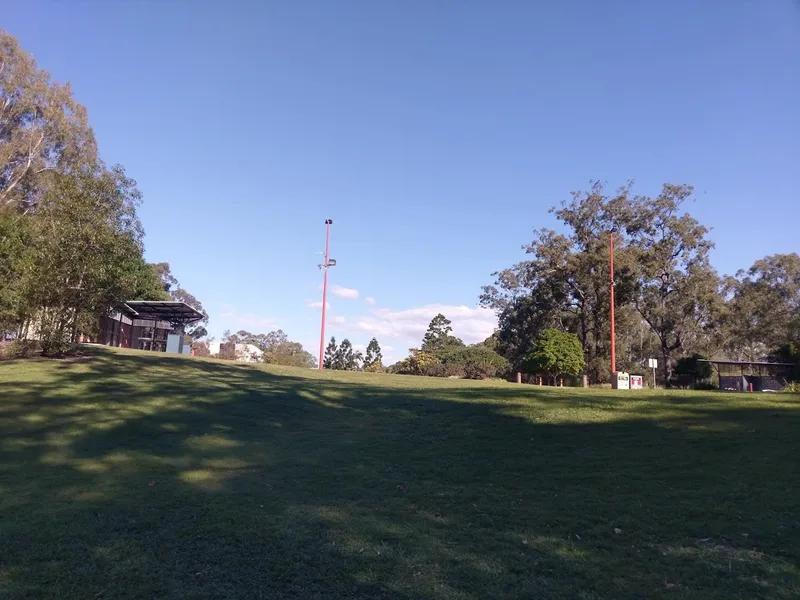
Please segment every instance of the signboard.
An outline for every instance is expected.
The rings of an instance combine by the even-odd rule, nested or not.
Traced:
[[[638,390],[643,389],[643,375],[630,375],[630,390]]]
[[[648,358],[648,367],[652,369],[653,381],[652,380],[653,389],[657,388],[656,387],[656,370],[658,366],[658,361],[654,358]]]
[[[612,374],[612,389],[623,389],[625,390],[630,389],[630,377],[628,373],[620,372],[616,372]]]

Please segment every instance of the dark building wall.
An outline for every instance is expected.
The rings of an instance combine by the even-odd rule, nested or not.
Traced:
[[[130,348],[132,340],[133,326],[109,317],[104,316],[100,318],[99,335],[90,339],[91,342],[118,347]]]
[[[159,321],[154,333],[152,326],[135,325],[108,316],[104,316],[99,319],[99,331],[88,338],[87,341],[112,346],[139,349],[150,349],[158,351],[165,351],[168,336],[172,328],[168,323]],[[182,327],[175,329],[175,333],[182,332]]]
[[[786,386],[787,382],[785,377],[770,375],[723,375],[719,377],[719,386],[721,390],[750,391],[751,387],[753,391],[780,391]]]

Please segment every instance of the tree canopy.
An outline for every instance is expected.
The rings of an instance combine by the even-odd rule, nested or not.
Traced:
[[[610,194],[598,181],[587,191],[574,192],[571,200],[552,210],[562,230],[535,229],[533,242],[525,247],[527,259],[494,275],[495,283],[484,287],[480,303],[497,311],[499,327],[497,338],[497,350],[518,366],[529,356],[535,341],[547,329],[556,329],[577,335],[586,361],[585,371],[593,383],[610,380],[610,304],[609,241],[613,232],[615,244],[615,271],[617,366],[623,369],[641,369],[647,358],[658,357],[663,381],[670,382],[677,359],[694,352],[709,355],[732,350],[741,339],[735,330],[736,324],[755,302],[753,280],[764,277],[772,283],[765,286],[777,291],[777,276],[769,273],[768,263],[760,263],[750,274],[724,280],[714,270],[709,258],[713,244],[708,238],[708,230],[685,210],[688,202],[694,198],[692,186],[665,184],[657,196],[636,195],[630,182]],[[763,357],[766,350],[775,347],[780,334],[763,341],[755,353]],[[761,339],[766,329],[755,323],[753,329]],[[785,322],[785,317],[775,315],[776,322]],[[788,270],[789,258],[782,261]]]
[[[443,314],[439,313],[432,319],[422,340],[421,349],[426,352],[435,352],[449,346],[464,346],[462,340],[451,335],[452,330],[451,321],[444,316]]]
[[[523,369],[528,373],[550,377],[554,384],[558,377],[564,375],[576,376],[582,372],[585,366],[584,354],[578,337],[574,334],[553,329],[544,330],[535,342],[531,351],[525,357],[522,363]]]
[[[74,101],[70,86],[52,82],[49,74],[38,67],[33,57],[22,49],[14,37],[0,29],[0,206],[12,206],[24,213],[35,210],[48,188],[56,183],[53,175],[64,174],[74,175],[97,163],[97,150],[94,135],[89,125],[86,108]]]
[[[144,230],[136,212],[142,199],[135,182],[119,164],[109,168],[98,158],[96,145],[85,108],[73,100],[70,86],[53,82],[11,35],[0,30],[0,281],[0,337],[37,338],[46,354],[59,354],[84,335],[97,331],[100,317],[130,299],[164,300],[170,297],[160,281],[158,269],[144,261]],[[189,331],[196,337],[205,334],[204,322]],[[188,294],[181,298],[202,311],[202,305]]]

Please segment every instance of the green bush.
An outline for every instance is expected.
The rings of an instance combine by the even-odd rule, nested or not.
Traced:
[[[69,338],[69,334],[64,331],[51,331],[47,332],[43,332],[40,340],[43,356],[56,357],[63,356],[71,349],[72,345]]]
[[[675,376],[670,382],[670,387],[691,388],[700,390],[704,389],[715,389],[713,385],[709,388],[708,386],[713,373],[711,364],[705,360],[705,357],[696,353],[689,356],[682,357],[678,360],[675,367]]]
[[[694,387],[695,390],[706,391],[715,391],[719,389],[717,385],[709,381],[704,381],[697,383]]]
[[[423,351],[418,349],[412,349],[409,357],[391,366],[388,371],[392,373],[430,376],[435,377],[455,377],[473,379],[482,379],[501,376],[508,371],[509,365],[507,360],[489,348],[480,345],[470,346],[449,345],[434,352]]]
[[[795,381],[787,384],[783,391],[783,392],[788,393],[793,393],[800,394],[800,381]]]
[[[7,355],[13,358],[28,358],[42,354],[42,349],[38,341],[34,340],[17,339],[11,342],[8,346]]]
[[[475,345],[477,346],[452,346],[444,348],[436,353],[442,365],[441,376],[455,376],[470,379],[483,379],[499,376],[507,372],[509,365],[507,360],[486,346]]]
[[[443,371],[441,361],[434,353],[424,351],[417,349],[411,349],[411,355],[391,367],[390,372],[401,374],[417,375],[436,376],[442,376]]]

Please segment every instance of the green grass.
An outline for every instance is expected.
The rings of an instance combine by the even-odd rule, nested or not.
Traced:
[[[97,350],[88,361],[0,361],[0,598],[54,598],[409,599],[652,598],[800,598],[800,399],[790,395],[698,393],[620,393],[378,375],[258,367],[154,354]]]

